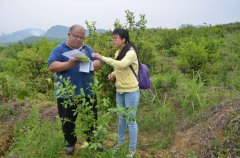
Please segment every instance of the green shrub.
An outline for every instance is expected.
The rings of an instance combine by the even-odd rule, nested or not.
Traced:
[[[199,45],[190,39],[185,42],[182,42],[180,46],[177,48],[175,48],[175,51],[178,52],[179,61],[178,65],[180,70],[185,73],[189,73],[193,71],[196,71],[204,69],[206,64],[208,60],[208,54],[203,45]]]
[[[12,76],[6,75],[4,79],[3,77],[1,80],[1,88],[3,91],[3,97],[6,101],[10,99],[16,98],[23,99],[27,97],[34,97],[35,92],[27,86],[27,83],[23,81],[18,78],[15,78],[15,76]]]

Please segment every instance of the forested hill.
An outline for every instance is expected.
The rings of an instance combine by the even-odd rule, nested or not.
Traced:
[[[51,27],[46,31],[41,29],[33,28],[21,30],[8,34],[4,34],[0,36],[0,45],[4,46],[15,43],[32,43],[37,41],[41,39],[41,38],[45,38],[51,41],[62,41],[66,39],[68,31],[69,31],[69,27],[60,25],[56,25]],[[107,31],[108,30],[102,29],[96,29],[96,32],[103,33]],[[86,30],[86,34],[88,34],[88,30]]]

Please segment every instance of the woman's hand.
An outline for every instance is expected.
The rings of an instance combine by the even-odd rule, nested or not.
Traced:
[[[97,57],[95,58],[101,59],[102,57],[102,55],[98,53],[92,53],[92,57]]]
[[[112,73],[108,75],[108,80],[113,81],[115,79],[115,75],[114,77],[113,73]]]

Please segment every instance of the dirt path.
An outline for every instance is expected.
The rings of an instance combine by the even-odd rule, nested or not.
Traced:
[[[12,101],[8,102],[10,103],[6,103],[0,102],[1,110],[2,108],[3,112],[1,112],[0,123],[0,156],[2,156],[8,149],[11,145],[13,137],[13,129],[14,125],[23,115],[20,117],[19,117],[21,113],[22,107],[23,106],[19,103]]]

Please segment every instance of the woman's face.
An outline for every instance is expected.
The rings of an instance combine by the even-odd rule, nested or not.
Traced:
[[[112,37],[112,41],[114,46],[115,47],[119,49],[123,47],[124,45],[125,47],[125,38],[121,38],[120,36],[116,34],[117,35],[113,35]]]

